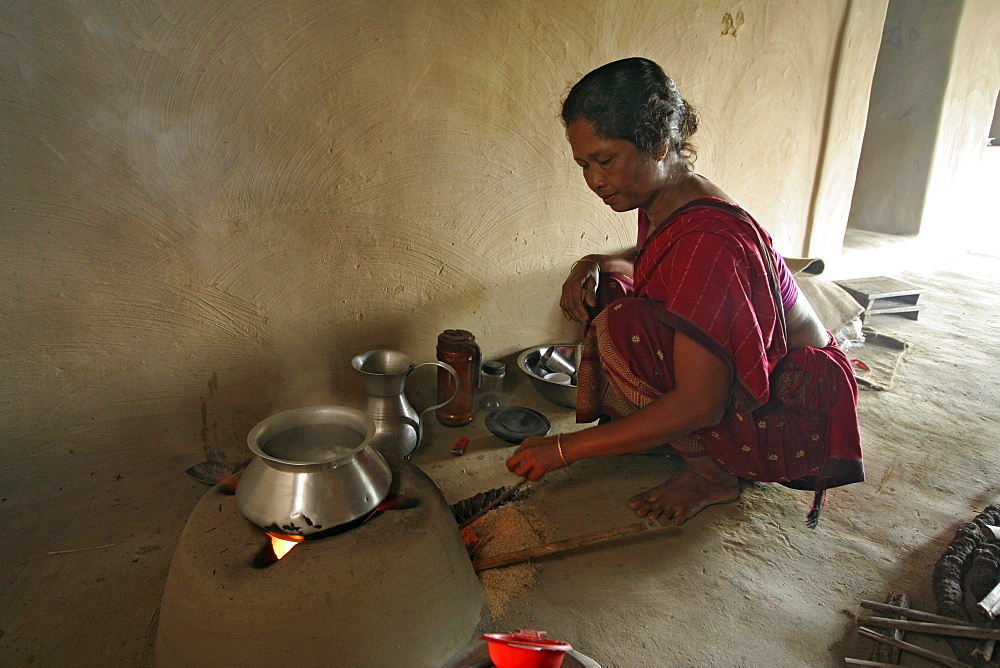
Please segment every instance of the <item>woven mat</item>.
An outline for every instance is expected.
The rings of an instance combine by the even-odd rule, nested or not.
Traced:
[[[860,388],[881,391],[890,389],[894,381],[902,360],[903,355],[909,347],[908,343],[887,335],[882,334],[870,328],[863,328],[864,345],[852,346],[846,353],[851,362]]]

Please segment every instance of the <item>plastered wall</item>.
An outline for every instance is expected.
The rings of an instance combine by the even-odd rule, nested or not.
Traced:
[[[634,244],[634,214],[610,214],[586,188],[569,154],[558,119],[559,97],[583,72],[612,59],[642,54],[661,62],[702,114],[697,168],[748,206],[788,255],[801,255],[814,237],[835,253],[847,218],[843,184],[851,182],[885,3],[768,1],[450,2],[388,0],[364,2],[66,2],[23,0],[0,5],[0,286],[0,418],[5,426],[4,497],[23,504],[57,485],[40,472],[58,470],[60,489],[163,461],[239,460],[246,431],[275,409],[325,402],[357,405],[360,389],[348,362],[355,353],[382,347],[400,349],[419,361],[432,357],[436,333],[452,326],[473,330],[489,357],[579,334],[559,316],[555,294],[570,263],[584,253]],[[816,211],[818,178],[829,206]]]
[[[942,107],[939,138],[934,151],[928,186],[928,195],[922,217],[921,234],[935,243],[975,246],[991,238],[994,243],[1000,239],[1000,212],[991,196],[996,190],[998,148],[986,146],[1000,89],[1000,4],[991,0],[966,0],[957,28],[949,79]]]
[[[850,216],[850,227],[899,234],[915,234],[919,231],[931,165],[930,159],[936,140],[956,28],[961,12],[962,0],[917,0],[913,2],[891,2],[887,12],[882,45],[874,78],[869,116]]]
[[[874,79],[869,116],[849,220],[851,228],[906,235],[917,235],[933,244],[974,244],[1000,222],[995,208],[984,195],[996,189],[995,172],[984,156],[1000,82],[1000,4],[990,0],[892,0],[888,8],[882,46]]]
[[[873,45],[880,42],[887,3],[849,2],[838,26],[832,69],[829,74],[829,88],[820,130],[822,139],[816,164],[802,254],[807,256],[824,258],[830,268],[835,267],[842,248],[852,198],[856,183],[857,167],[863,144],[857,140],[864,135],[875,64]]]

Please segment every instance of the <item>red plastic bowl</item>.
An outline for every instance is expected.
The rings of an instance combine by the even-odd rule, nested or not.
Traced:
[[[489,633],[481,636],[488,644],[489,656],[496,668],[558,668],[562,665],[565,653],[574,649],[567,643],[542,637],[544,632],[517,629],[515,633]]]

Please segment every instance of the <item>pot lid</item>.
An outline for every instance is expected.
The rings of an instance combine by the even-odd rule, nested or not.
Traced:
[[[485,425],[493,434],[510,443],[519,444],[526,438],[536,436],[544,436],[549,432],[551,425],[548,419],[540,413],[532,409],[524,407],[513,407],[497,411],[488,415],[485,420]]]

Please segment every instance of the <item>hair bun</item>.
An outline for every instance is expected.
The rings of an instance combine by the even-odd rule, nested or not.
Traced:
[[[698,112],[681,97],[676,85],[656,63],[644,58],[628,58],[603,65],[584,76],[573,86],[563,103],[561,117],[566,128],[575,120],[584,119],[592,123],[599,134],[610,139],[622,139],[630,141],[646,156],[657,158],[665,147],[673,147],[681,158],[690,165],[694,162],[695,152],[689,140],[699,126]]]

